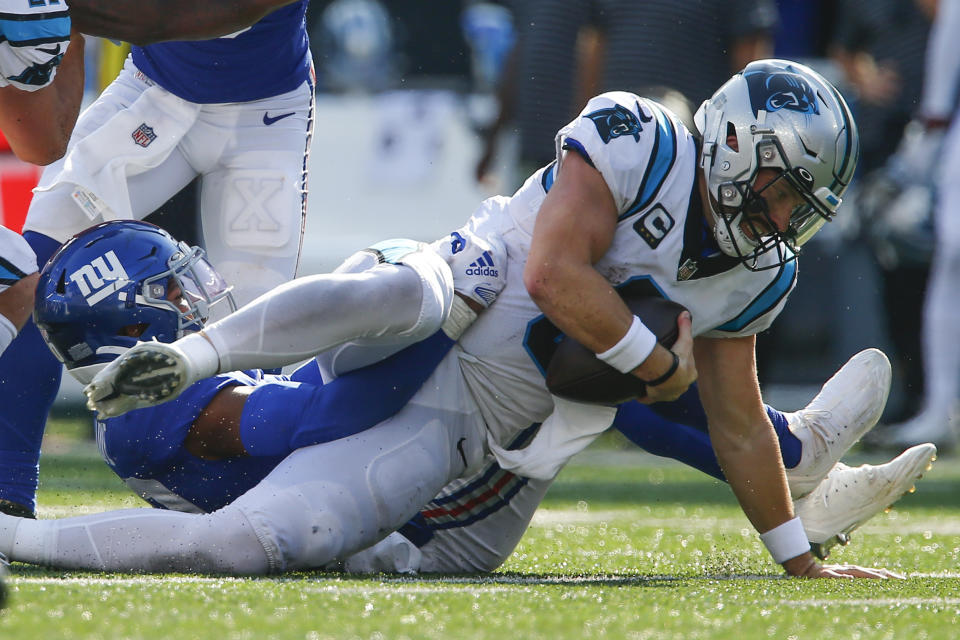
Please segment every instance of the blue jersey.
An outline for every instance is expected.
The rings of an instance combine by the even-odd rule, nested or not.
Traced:
[[[201,104],[246,102],[271,97],[293,90],[309,78],[313,70],[305,21],[307,0],[301,0],[272,12],[246,30],[216,39],[197,41],[168,41],[132,48],[132,58],[137,67],[153,81],[170,92],[188,101]]]

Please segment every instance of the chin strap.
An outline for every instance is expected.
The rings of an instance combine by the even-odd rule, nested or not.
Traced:
[[[748,238],[739,227],[743,215],[740,211],[732,221],[728,222],[715,213],[717,220],[714,225],[714,236],[721,251],[728,256],[743,259],[755,250],[757,245]]]

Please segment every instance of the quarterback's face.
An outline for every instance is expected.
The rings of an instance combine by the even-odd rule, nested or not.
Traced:
[[[741,223],[742,229],[748,236],[754,239],[771,234],[775,231],[787,232],[792,214],[799,208],[805,205],[805,201],[798,191],[776,170],[764,168],[758,170],[750,199],[746,207],[746,215]]]

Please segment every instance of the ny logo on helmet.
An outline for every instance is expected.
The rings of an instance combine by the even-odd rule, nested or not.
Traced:
[[[743,73],[748,85],[752,109],[755,118],[760,110],[773,112],[785,109],[811,115],[819,114],[817,96],[805,78],[792,71],[766,65],[755,65],[761,68]]]
[[[90,306],[96,304],[128,283],[129,278],[114,251],[110,250],[70,274],[69,278],[79,289],[81,294]]]
[[[608,143],[614,138],[632,134],[635,141],[639,141],[639,134],[642,130],[641,122],[650,122],[652,117],[644,118],[643,113],[638,103],[637,108],[640,118],[624,106],[617,103],[616,107],[600,109],[585,115],[593,121],[604,143]]]

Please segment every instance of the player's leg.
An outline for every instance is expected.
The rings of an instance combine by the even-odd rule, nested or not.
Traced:
[[[889,362],[883,353],[875,349],[868,349],[857,354],[824,384],[819,394],[802,410],[787,414],[768,406],[767,413],[777,434],[791,492],[795,498],[804,495],[816,487],[845,452],[865,433],[875,425],[884,408],[889,391],[891,374]],[[695,390],[690,390],[675,402],[647,406],[629,402],[620,408],[614,426],[637,444],[653,453],[678,459],[715,477],[722,478],[707,432],[706,418]]]
[[[134,511],[39,521],[0,516],[0,552],[14,560],[62,567],[144,571],[177,570],[181,571],[258,573],[289,569],[318,567],[369,546],[414,516],[419,508],[453,479],[478,467],[484,455],[485,434],[482,419],[459,373],[457,356],[450,353],[421,391],[397,416],[364,433],[330,443],[299,449],[274,469],[261,483],[224,509],[208,515]]]
[[[514,550],[528,528],[533,515],[553,481],[524,478],[502,470],[495,463],[484,475],[474,476],[473,482],[446,489],[421,512],[432,535],[419,547],[422,557],[419,571],[441,573],[486,572],[498,569]],[[472,504],[463,500],[468,494],[478,499]],[[483,493],[477,493],[483,487]]]
[[[195,514],[153,509],[131,509],[50,520],[30,520],[0,515],[0,550],[9,558],[28,563],[61,568],[141,572],[195,571],[217,573],[264,574],[273,568],[253,526],[238,509],[227,508],[212,514]]]
[[[350,556],[331,568],[351,573],[472,573],[493,571],[500,567],[513,551],[528,528],[533,515],[553,481],[527,479],[501,469],[491,457],[488,465],[472,476],[450,484],[413,519],[398,530],[371,547]]]
[[[372,545],[410,519],[451,480],[480,467],[484,455],[485,433],[481,416],[461,376],[457,354],[451,352],[402,412],[369,430],[331,443],[302,448],[292,454],[253,491],[235,502],[261,530],[266,548],[283,561],[283,568],[318,567]],[[288,505],[278,504],[275,495],[287,495]],[[302,535],[307,532],[320,530],[318,535]]]
[[[276,286],[295,278],[300,253],[307,202],[307,162],[313,130],[314,98],[313,84],[306,82],[299,87],[280,96],[238,104],[205,105],[199,114],[196,126],[184,144],[185,154],[202,172],[200,202],[203,245],[210,261],[234,288],[233,293],[238,305],[243,306]],[[267,112],[289,114],[268,124],[263,117]]]
[[[334,568],[354,573],[389,572],[413,573],[422,572],[455,573],[492,571],[499,567],[513,551],[527,529],[532,518],[553,480],[536,480],[522,477],[502,469],[492,455],[487,455],[480,469],[471,475],[456,479],[447,486],[396,532],[374,545],[345,559]],[[536,431],[536,425],[521,433],[512,443],[511,448],[521,447],[528,443]]]

